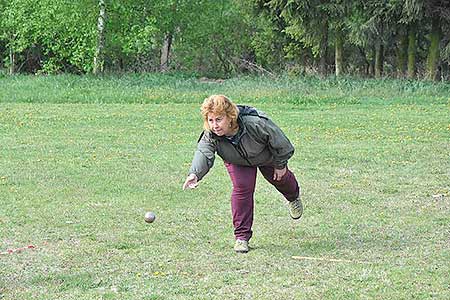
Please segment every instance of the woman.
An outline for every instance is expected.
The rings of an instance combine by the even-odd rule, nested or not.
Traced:
[[[261,172],[265,179],[271,183],[288,201],[290,214],[293,219],[300,219],[303,209],[300,199],[300,191],[298,183],[294,175],[287,167],[287,163],[294,153],[294,148],[288,139],[278,126],[273,123],[264,113],[248,106],[235,105],[231,100],[222,95],[213,95],[205,99],[201,107],[205,130],[199,140],[189,173],[183,185],[183,189],[197,187],[198,183],[207,173],[213,165],[216,152],[223,160],[231,179],[233,187],[231,198],[231,204],[235,238],[236,240],[234,248],[236,252],[246,253],[249,249],[248,242],[252,235],[254,197],[257,169]]]

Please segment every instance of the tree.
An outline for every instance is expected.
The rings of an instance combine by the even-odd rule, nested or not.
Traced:
[[[266,1],[254,0],[252,1],[241,1],[248,4],[247,14],[249,19],[247,22],[251,29],[252,34],[251,39],[251,48],[255,56],[255,62],[256,62],[270,69],[279,71],[284,70],[287,60],[290,63],[299,57],[303,46],[289,35],[285,31],[287,24],[281,14],[283,9],[279,8],[272,9]]]
[[[285,28],[282,30],[287,33],[293,40],[298,42],[303,47],[310,49],[313,56],[318,59],[318,73],[324,75],[328,73],[327,67],[329,55],[328,49],[329,44],[334,45],[334,54],[335,75],[340,76],[344,69],[344,62],[343,55],[346,30],[345,23],[349,15],[351,5],[354,1],[342,0],[325,1],[323,0],[270,0],[266,1],[258,0],[259,5],[265,6],[274,12],[278,12],[285,22]]]
[[[415,77],[416,69],[415,64],[416,66],[417,40],[417,28],[415,24],[410,24],[408,27],[408,46],[407,51],[408,55],[407,64],[407,76],[410,80],[411,79]]]
[[[153,6],[157,1],[139,0],[114,0],[109,3],[108,16],[108,21],[106,25],[107,32],[105,44],[106,44],[105,53],[107,57],[105,61],[106,66],[112,71],[119,71],[128,70],[140,72],[156,70],[156,65],[158,65],[157,42],[158,27],[155,15],[157,12]]]
[[[319,74],[325,75],[327,72],[327,64],[326,60],[328,55],[329,20],[326,9],[326,1],[322,0],[314,0],[310,1],[304,0],[295,0],[291,1],[281,0],[273,0],[268,3],[273,8],[282,8],[282,15],[288,25],[285,30],[293,39],[299,41],[307,47],[311,49],[314,57],[318,58],[318,66]]]
[[[335,34],[335,73],[336,77],[339,77],[343,73],[344,63],[343,55],[344,41],[342,30],[337,30]]]
[[[174,64],[181,65],[181,70],[189,70],[211,76],[230,76],[235,73],[248,70],[248,66],[245,62],[253,55],[251,49],[251,39],[252,33],[249,19],[244,13],[245,10],[242,2],[237,0],[219,1],[192,1],[189,8],[185,13],[185,17],[190,21],[177,28],[177,32],[173,42],[173,60]]]
[[[93,67],[93,58],[95,51],[97,34],[95,28],[96,21],[95,4],[90,0],[69,1],[65,0],[11,0],[5,2],[4,8],[0,13],[0,38],[8,49],[8,65],[11,73],[22,71],[37,73],[54,73],[64,71],[80,73],[91,71]]]
[[[413,60],[415,59],[416,29],[418,24],[426,25],[429,31],[428,37],[429,41],[428,51],[426,65],[426,73],[425,75],[427,79],[434,80],[437,78],[437,70],[440,59],[440,44],[443,38],[443,31],[442,29],[445,25],[450,23],[450,4],[448,0],[432,0],[428,1],[420,0],[405,0],[403,10],[403,17],[401,21],[409,25],[409,42],[409,52],[408,73],[408,77],[412,77],[414,73],[413,64]]]
[[[408,48],[407,77],[411,79],[415,77],[416,69],[417,40],[417,28],[420,23],[423,22],[424,16],[424,11],[423,0],[405,0],[403,4],[402,12],[402,16],[399,22],[406,24],[408,39]]]
[[[406,26],[400,26],[399,29],[398,33],[399,39],[398,46],[396,47],[397,65],[396,69],[398,78],[402,78],[405,76],[408,58],[408,35]]]
[[[450,24],[450,4],[448,0],[431,0],[424,2],[425,14],[431,23],[431,28],[429,36],[430,44],[427,59],[427,65],[426,78],[430,80],[436,80],[438,74],[437,70],[440,63],[440,51],[441,53],[440,44],[443,37],[443,33],[442,29],[445,23]]]
[[[440,50],[439,46],[441,39],[441,22],[439,17],[434,17],[431,21],[430,44],[427,59],[427,69],[426,78],[432,80],[436,80],[437,74],[437,68],[439,61],[440,57]]]
[[[106,6],[104,0],[99,0],[99,13],[97,25],[98,34],[97,45],[93,63],[93,73],[96,74],[104,71],[104,59],[105,37],[105,33],[106,11]]]
[[[35,9],[42,19],[35,31],[35,40],[42,48],[42,64],[41,71],[45,73],[67,72],[84,73],[92,71],[98,36],[97,28],[98,8],[95,2],[90,0],[69,1],[65,0],[39,0],[40,5]]]
[[[0,13],[0,38],[5,41],[8,52],[8,57],[6,65],[9,67],[9,74],[13,75],[16,71],[21,69],[21,66],[17,66],[17,56],[23,51],[32,45],[33,40],[28,37],[31,35],[32,28],[35,24],[35,22],[33,8],[36,4],[34,0],[11,0],[2,3],[3,10]]]
[[[157,18],[159,26],[160,53],[159,71],[164,72],[168,71],[172,46],[176,32],[180,33],[182,31],[181,27],[189,20],[183,17],[189,12],[185,7],[190,5],[189,1],[177,0],[170,1],[161,1],[157,4],[158,12]]]
[[[344,45],[345,37],[347,34],[346,25],[350,20],[351,13],[353,7],[357,8],[359,4],[358,1],[342,0],[334,0],[332,1],[328,1],[325,7],[329,19],[330,29],[332,33],[334,33],[335,61],[335,76],[337,77],[341,76],[344,71]]]

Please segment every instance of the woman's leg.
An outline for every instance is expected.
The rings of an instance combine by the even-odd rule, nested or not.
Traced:
[[[240,166],[225,162],[226,167],[230,176],[232,182],[233,188],[231,196],[231,205],[234,229],[234,234],[236,239],[248,241],[252,235],[253,212],[254,206],[254,194],[256,181],[257,167],[252,167]]]
[[[299,185],[294,174],[288,169],[286,173],[279,182],[274,180],[273,179],[274,168],[269,166],[263,166],[258,168],[268,182],[269,181],[290,203],[300,197],[300,190]]]

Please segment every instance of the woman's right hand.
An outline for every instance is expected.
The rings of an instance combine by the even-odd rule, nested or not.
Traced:
[[[187,187],[188,188],[192,189],[197,187],[198,185],[198,177],[194,174],[189,174],[186,179],[183,185],[183,189],[184,191]]]

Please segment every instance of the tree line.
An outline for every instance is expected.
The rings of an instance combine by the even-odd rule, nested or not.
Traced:
[[[5,73],[51,74],[55,73],[150,72],[180,71],[203,76],[230,76],[243,73],[257,73],[272,74],[286,72],[293,74],[348,75],[380,78],[385,76],[411,79],[450,80],[450,0],[215,0],[0,0],[0,69]]]

